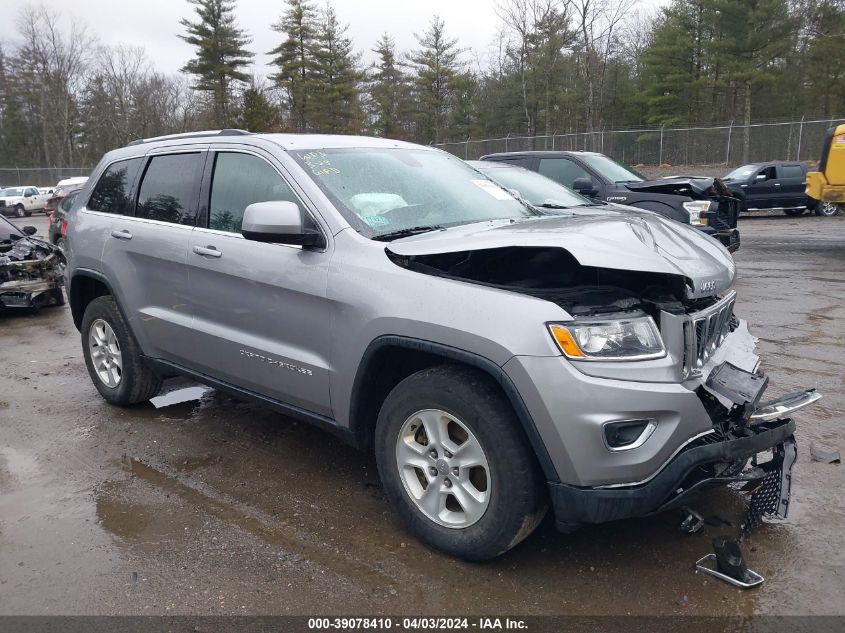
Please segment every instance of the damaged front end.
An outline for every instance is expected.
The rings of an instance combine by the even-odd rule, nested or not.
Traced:
[[[63,303],[62,291],[66,261],[60,250],[48,243],[32,237],[23,237],[0,243],[0,309],[9,308],[34,308]]]
[[[671,176],[660,180],[626,183],[625,186],[632,191],[685,196],[695,200],[709,201],[709,206],[702,211],[699,217],[700,225],[696,227],[717,239],[731,252],[736,251],[740,245],[740,235],[737,227],[741,204],[739,198],[718,178],[686,176]]]
[[[667,354],[650,362],[586,362],[565,354],[578,375],[610,380],[608,390],[627,380],[647,393],[651,384],[677,384],[694,404],[681,408],[657,394],[633,404],[604,394],[594,381],[576,385],[556,383],[562,395],[549,396],[551,416],[559,412],[564,444],[575,436],[579,449],[581,479],[595,479],[619,467],[620,477],[589,485],[548,482],[558,527],[565,532],[582,525],[650,515],[689,504],[691,498],[713,487],[739,482],[752,495],[745,528],[753,529],[764,515],[787,516],[792,466],[797,455],[791,413],[821,397],[813,389],[765,403],[761,400],[769,380],[758,371],[759,359],[754,353],[756,340],[734,313],[736,294],[731,288],[734,272],[732,262],[661,240],[654,225],[644,232],[629,224],[639,240],[624,240],[606,223],[601,231],[603,243],[591,239],[602,223],[586,227],[571,219],[575,240],[555,247],[549,235],[508,228],[509,237],[528,235],[521,246],[501,245],[488,234],[470,241],[488,248],[448,248],[444,239],[394,241],[386,254],[396,265],[413,271],[533,296],[561,306],[571,318],[562,325],[609,320],[622,321],[650,317],[658,326]],[[619,427],[619,437],[601,447],[590,423],[597,419],[622,420],[630,424]],[[663,459],[637,469],[636,450],[659,452],[650,438],[657,427],[668,441]],[[698,427],[678,424],[678,435],[670,435],[679,411],[696,411]],[[598,250],[611,244],[624,249],[625,256],[620,260]],[[638,245],[661,257],[646,266]],[[565,394],[592,394],[587,404]],[[596,476],[598,463],[604,470]]]

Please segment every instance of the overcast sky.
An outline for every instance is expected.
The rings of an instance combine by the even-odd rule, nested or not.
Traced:
[[[334,0],[335,6],[341,22],[350,26],[349,32],[358,51],[364,53],[366,62],[372,59],[370,50],[383,32],[387,31],[394,37],[400,50],[407,50],[416,46],[414,34],[424,31],[434,13],[438,13],[445,21],[449,33],[458,39],[461,47],[468,49],[471,59],[485,56],[501,24],[495,12],[496,0]],[[85,24],[103,43],[143,45],[157,69],[169,73],[176,73],[192,55],[192,48],[175,36],[183,31],[178,21],[185,17],[193,18],[193,6],[182,0],[42,0],[45,4],[68,18],[72,16]],[[269,74],[266,52],[278,45],[281,36],[271,29],[271,25],[277,22],[287,4],[282,0],[237,0],[237,22],[254,39],[249,49],[256,53],[253,73],[263,76]],[[28,0],[0,0],[2,20],[14,19],[20,8],[33,3]],[[650,8],[664,4],[669,0],[640,0],[642,5]]]

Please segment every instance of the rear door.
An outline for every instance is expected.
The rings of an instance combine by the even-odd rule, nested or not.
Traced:
[[[138,183],[133,192],[130,214],[114,217],[107,236],[102,258],[105,271],[119,297],[121,307],[146,355],[182,364],[191,356],[194,346],[191,336],[191,312],[186,295],[188,283],[186,261],[189,239],[196,220],[200,181],[207,153],[205,147],[181,147],[154,151],[144,159]]]
[[[807,201],[805,195],[806,179],[806,175],[804,170],[800,164],[779,164],[777,168],[778,174],[778,181],[780,184],[780,203],[776,206],[789,207],[797,207],[806,206]]]
[[[195,370],[237,386],[324,416],[332,416],[329,398],[329,369],[331,306],[326,296],[330,250],[317,251],[295,246],[246,240],[240,232],[245,207],[255,202],[282,200],[296,203],[307,218],[313,218],[302,195],[295,191],[281,164],[274,157],[257,148],[235,147],[211,151],[203,181],[200,225],[192,231],[187,255],[190,284],[188,296],[194,317],[195,342],[190,364]]]

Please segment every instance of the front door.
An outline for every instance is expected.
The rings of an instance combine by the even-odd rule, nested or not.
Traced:
[[[777,172],[775,166],[770,166],[761,169],[750,178],[746,189],[746,207],[749,209],[766,209],[778,206],[777,201],[779,196],[780,188],[779,183],[777,183]]]
[[[326,295],[329,252],[308,250],[301,247],[246,240],[240,232],[245,207],[255,202],[282,200],[295,202],[306,215],[307,207],[282,176],[270,157],[256,150],[249,152],[234,150],[212,152],[204,178],[202,206],[207,209],[191,236],[187,255],[195,346],[191,361],[195,370],[240,387],[322,415],[330,416],[329,387],[329,361],[331,311]]]

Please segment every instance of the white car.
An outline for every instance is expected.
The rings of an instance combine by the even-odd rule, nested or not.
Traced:
[[[50,187],[39,187],[38,190],[40,194],[44,195],[48,195],[48,196],[54,192],[54,188]]]
[[[86,175],[81,177],[72,177],[60,180],[54,188],[57,189],[64,186],[80,184],[80,183],[84,184],[88,179]]]
[[[5,215],[12,215],[19,217],[30,216],[33,211],[43,210],[51,194],[41,194],[36,186],[20,186],[18,187],[10,187],[0,190],[0,214]]]

